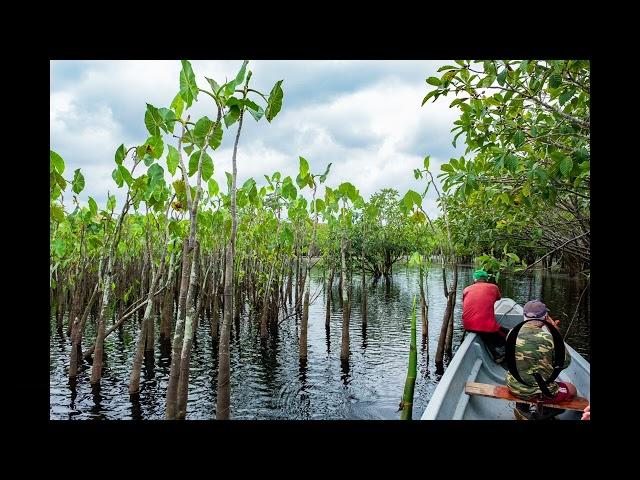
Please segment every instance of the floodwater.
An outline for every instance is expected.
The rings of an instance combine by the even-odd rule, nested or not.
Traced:
[[[428,342],[422,341],[419,308],[419,291],[417,270],[398,265],[389,283],[382,278],[376,285],[368,280],[368,322],[366,328],[362,326],[360,279],[354,272],[350,332],[350,356],[348,366],[341,365],[340,357],[342,312],[339,304],[337,278],[334,282],[330,329],[325,329],[325,295],[322,269],[313,270],[311,297],[318,296],[309,309],[308,346],[308,363],[301,367],[298,357],[299,320],[292,316],[281,323],[276,336],[261,342],[257,321],[244,317],[231,329],[231,419],[399,419],[398,407],[403,391],[409,355],[411,309],[413,298],[417,294],[418,375],[415,386],[413,419],[420,418],[440,378],[435,372],[435,350],[446,303],[443,293],[441,269],[433,266],[427,276],[427,297],[429,305]],[[100,392],[94,395],[89,383],[90,365],[84,364],[75,387],[68,386],[69,339],[56,333],[53,325],[50,340],[50,419],[163,419],[170,364],[169,353],[157,341],[153,359],[148,357],[143,366],[139,399],[131,401],[128,386],[138,333],[137,321],[133,321],[105,340],[105,367]],[[531,299],[540,298],[548,305],[551,315],[561,321],[560,328],[566,342],[590,361],[590,326],[589,289],[578,304],[586,282],[568,276],[537,271],[523,276],[502,276],[499,282],[503,297],[509,297],[522,304]],[[217,344],[211,341],[209,322],[205,319],[200,322],[191,358],[187,419],[215,419],[217,367]],[[462,289],[472,282],[472,268],[460,266],[453,342],[454,354],[462,339],[461,314]],[[84,349],[94,334],[93,325],[87,325]],[[446,269],[450,284],[453,271]]]

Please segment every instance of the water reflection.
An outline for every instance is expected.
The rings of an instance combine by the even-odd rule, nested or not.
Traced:
[[[409,349],[411,305],[415,294],[419,300],[418,271],[397,267],[391,281],[368,282],[368,323],[362,324],[361,281],[354,273],[350,331],[350,353],[348,363],[340,362],[342,315],[337,275],[331,292],[326,289],[322,270],[313,271],[312,290],[324,291],[309,308],[308,361],[300,363],[298,354],[299,320],[297,314],[282,321],[278,330],[270,328],[270,339],[260,339],[259,318],[252,314],[231,323],[231,415],[237,419],[340,419],[345,418],[398,419],[397,406],[404,387]],[[76,385],[68,385],[69,339],[55,334],[55,322],[51,324],[50,347],[50,419],[163,419],[171,355],[171,341],[156,341],[155,350],[145,355],[138,397],[130,398],[127,390],[138,334],[138,324],[134,321],[108,337],[105,342],[106,358],[101,391],[93,392],[89,383],[90,365],[86,362],[79,369]],[[585,282],[561,275],[535,272],[521,276],[501,276],[499,284],[503,297],[510,297],[522,304],[533,298],[542,298],[554,317],[561,320],[561,333],[568,331],[567,342],[589,360],[590,352],[590,294]],[[190,392],[187,408],[187,419],[215,419],[219,337],[212,338],[209,320],[205,316],[199,323],[191,359]],[[425,288],[428,302],[428,337],[422,337],[418,353],[419,376],[416,380],[413,416],[419,418],[439,380],[433,357],[446,304],[440,267],[428,271]],[[462,288],[472,283],[472,267],[460,267],[457,302],[454,313],[453,352],[465,337],[461,322]],[[89,322],[86,327],[85,350],[95,336],[95,323]],[[333,296],[328,328],[325,319],[326,294]],[[447,270],[448,281],[452,280],[452,272]],[[156,333],[160,321],[156,318]]]

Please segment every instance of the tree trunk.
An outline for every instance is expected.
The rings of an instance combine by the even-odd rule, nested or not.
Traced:
[[[423,273],[424,269],[421,264],[419,268],[420,292],[422,328],[422,337],[428,337],[428,323],[427,310],[428,308],[424,288],[424,277]]]
[[[342,285],[341,292],[343,307],[342,342],[341,347],[341,362],[347,362],[349,357],[349,302],[348,291],[345,278],[346,272],[345,247],[345,243],[344,234],[341,237],[341,281]]]
[[[325,292],[326,298],[326,306],[325,325],[326,329],[330,327],[330,319],[331,315],[330,308],[331,310],[332,291],[332,287],[334,275],[334,269],[332,265],[327,283],[326,294]]]
[[[229,342],[233,305],[233,269],[237,228],[236,198],[237,165],[236,161],[238,145],[242,126],[244,109],[240,109],[238,128],[232,158],[231,214],[232,218],[232,224],[231,237],[227,248],[224,293],[224,312],[219,350],[219,364],[216,413],[216,419],[230,419],[230,382],[229,359]],[[248,79],[245,84],[244,95],[246,97]]]
[[[178,313],[172,347],[170,375],[167,389],[165,418],[170,420],[175,419],[176,415],[178,382],[179,384],[181,356],[185,326],[185,322],[187,305],[187,293],[192,267],[192,250],[189,245],[189,240],[185,239],[183,243],[183,256],[181,282]]]

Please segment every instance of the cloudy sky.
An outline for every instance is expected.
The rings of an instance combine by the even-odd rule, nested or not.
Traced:
[[[403,195],[409,188],[422,192],[425,184],[414,179],[413,169],[421,166],[425,155],[431,155],[431,171],[439,173],[439,165],[463,154],[462,146],[453,149],[451,129],[459,111],[448,108],[451,98],[421,107],[422,98],[432,87],[424,81],[429,76],[436,75],[437,68],[452,61],[250,61],[249,67],[253,72],[252,87],[268,95],[275,81],[283,79],[284,98],[282,110],[270,125],[264,118],[257,123],[249,116],[244,123],[238,153],[238,185],[253,176],[260,186],[265,183],[263,175],[277,171],[296,178],[299,155],[309,160],[312,172],[323,172],[329,162],[334,163],[326,185],[335,187],[344,181],[351,181],[366,199],[380,188],[393,187]],[[81,168],[87,184],[79,199],[85,204],[89,195],[103,206],[109,192],[117,194],[119,206],[124,199],[124,188],[119,190],[111,177],[115,151],[122,142],[127,147],[142,144],[148,136],[144,123],[145,104],[150,103],[157,107],[168,107],[179,88],[180,61],[52,61],[50,67],[50,147],[65,159],[65,177],[72,178],[74,169]],[[191,62],[199,87],[209,87],[204,77],[214,78],[219,84],[236,75],[242,61],[196,61]],[[237,123],[225,132],[222,145],[212,156],[215,166],[214,176],[223,189],[226,184],[224,171],[231,171],[231,159]],[[192,120],[205,115],[215,119],[214,105],[210,98],[201,94],[190,111]],[[435,216],[437,209],[431,192],[427,198],[427,212]],[[165,136],[165,143],[170,140],[175,147],[176,140]],[[65,206],[70,204],[67,191]]]

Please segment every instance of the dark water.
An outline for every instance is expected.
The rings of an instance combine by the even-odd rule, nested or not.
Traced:
[[[398,266],[389,285],[382,279],[376,286],[368,282],[368,324],[366,330],[361,326],[360,279],[354,274],[354,303],[351,310],[349,367],[344,369],[340,361],[342,312],[339,306],[337,280],[334,284],[330,331],[325,330],[325,293],[322,285],[323,271],[313,272],[311,296],[318,295],[309,312],[308,347],[308,364],[300,367],[298,356],[298,323],[293,316],[281,323],[277,336],[265,342],[261,341],[256,323],[245,318],[233,326],[231,340],[231,413],[233,419],[399,419],[397,409],[404,388],[410,340],[410,316],[413,296],[418,294],[417,271]],[[132,403],[128,394],[128,383],[138,335],[137,322],[131,322],[120,333],[115,332],[105,340],[106,360],[100,394],[94,396],[89,384],[90,366],[84,365],[75,388],[68,386],[69,341],[53,332],[50,341],[50,419],[163,419],[170,363],[169,355],[157,344],[154,358],[148,358],[142,372],[140,399]],[[565,276],[536,273],[528,276],[501,278],[499,283],[503,296],[512,298],[522,304],[531,298],[542,298],[549,307],[552,317],[561,320],[561,333],[566,333],[585,283]],[[429,309],[429,339],[426,344],[421,341],[420,317],[418,312],[418,376],[415,387],[413,419],[421,416],[440,378],[435,372],[434,356],[446,301],[443,295],[441,269],[434,267],[429,272],[427,286]],[[187,419],[215,419],[217,373],[217,344],[212,345],[208,320],[200,323],[192,355]],[[583,297],[566,341],[589,361],[590,355],[589,291]],[[460,267],[453,345],[455,351],[462,340],[461,315],[462,288],[472,283],[472,268]],[[92,325],[87,325],[87,338],[93,339]]]

